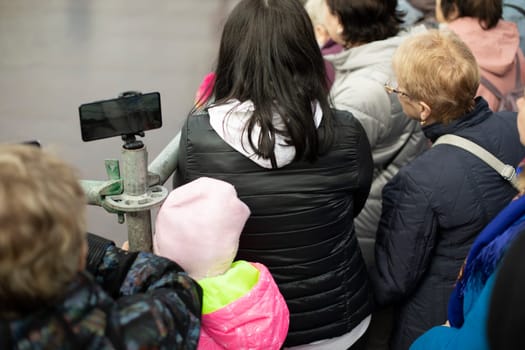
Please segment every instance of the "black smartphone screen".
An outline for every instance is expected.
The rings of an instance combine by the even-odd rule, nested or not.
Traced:
[[[160,96],[158,92],[141,94],[135,94],[114,99],[99,101],[83,104],[79,107],[82,141],[89,141],[106,138],[137,133],[143,131],[159,128],[162,126],[162,122]]]

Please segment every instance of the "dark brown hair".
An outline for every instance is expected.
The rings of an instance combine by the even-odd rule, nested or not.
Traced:
[[[440,8],[445,19],[448,19],[455,9],[457,9],[459,17],[470,17],[477,18],[482,28],[486,30],[495,27],[500,19],[502,18],[502,0],[441,0]]]
[[[404,13],[397,10],[397,0],[327,0],[327,4],[330,12],[339,18],[343,26],[343,36],[346,41],[350,43],[366,43],[379,40],[383,40],[396,35],[400,31],[400,26],[403,22]]]
[[[216,70],[216,78],[213,93],[217,105],[233,99],[243,102],[249,100],[253,102],[255,110],[245,128],[250,144],[258,156],[269,160],[274,154],[275,134],[283,135],[289,144],[295,147],[296,159],[306,158],[312,162],[332,139],[331,114],[328,99],[328,87],[326,83],[324,61],[317,43],[309,16],[299,0],[243,0],[234,9],[227,20],[222,35]],[[311,104],[318,101],[323,112],[324,136],[320,138],[314,120],[314,112]],[[273,114],[279,114],[286,128],[277,129],[273,122]],[[252,140],[251,135],[255,126],[259,126],[261,130],[259,140]]]

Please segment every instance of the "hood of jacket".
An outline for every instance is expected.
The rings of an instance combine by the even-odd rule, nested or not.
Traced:
[[[500,20],[497,25],[489,30],[484,30],[479,24],[478,19],[470,17],[461,17],[445,25],[459,36],[467,44],[473,53],[481,68],[497,76],[503,76],[509,72],[514,66],[514,61],[520,42],[519,33],[516,24],[508,21]]]
[[[210,118],[210,124],[217,134],[228,144],[237,151],[245,156],[260,166],[271,170],[272,166],[270,159],[265,159],[257,155],[251,146],[245,128],[255,109],[253,102],[249,100],[241,103],[239,100],[231,100],[228,103],[210,107],[208,111]],[[295,159],[295,147],[287,144],[285,139],[281,134],[276,134],[275,146],[274,150],[277,167],[280,168],[289,164]],[[323,115],[319,102],[313,104],[315,126],[319,127]],[[284,129],[284,124],[280,115],[274,113],[273,118],[273,124],[278,129]],[[252,131],[252,140],[256,143],[259,137],[261,131],[260,126],[256,125]]]

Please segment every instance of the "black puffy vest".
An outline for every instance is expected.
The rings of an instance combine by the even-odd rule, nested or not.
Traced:
[[[292,346],[309,343],[318,340],[340,336],[350,331],[371,313],[371,299],[367,273],[354,231],[353,219],[361,209],[367,197],[371,182],[373,165],[367,137],[359,122],[350,113],[334,111],[336,137],[332,147],[315,162],[297,161],[278,169],[264,169],[236,151],[220,138],[211,127],[208,114],[204,113],[190,116],[182,129],[175,186],[205,176],[224,180],[234,185],[240,198],[249,206],[251,213],[241,236],[237,259],[241,259],[263,263],[269,268],[287,302],[290,312],[290,326],[285,345]]]

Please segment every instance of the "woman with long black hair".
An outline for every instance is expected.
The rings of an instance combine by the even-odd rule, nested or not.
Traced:
[[[237,258],[260,262],[268,266],[288,304],[291,320],[285,346],[291,347],[304,345],[303,349],[348,349],[364,334],[370,321],[371,299],[367,273],[354,231],[353,219],[360,212],[368,195],[372,176],[372,161],[369,143],[361,124],[349,113],[330,109],[323,59],[308,16],[299,0],[243,0],[237,5],[228,18],[223,31],[212,90],[203,108],[189,116],[182,130],[175,185],[186,183],[202,176],[218,178],[234,185],[240,198],[248,205],[252,213],[241,236]]]

